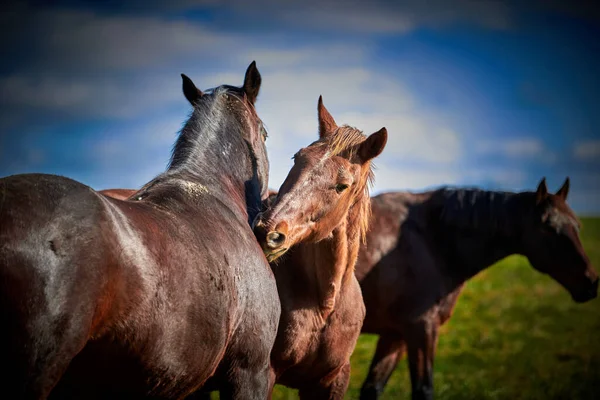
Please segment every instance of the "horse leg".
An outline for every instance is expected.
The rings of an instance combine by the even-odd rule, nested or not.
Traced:
[[[334,372],[323,379],[317,384],[300,388],[299,393],[300,399],[305,399],[309,400],[313,399],[322,400],[341,400],[343,399],[349,385],[350,377],[350,363],[348,362]]]
[[[220,389],[220,399],[258,399],[262,400],[266,399],[270,399],[275,381],[275,375],[270,367],[264,368],[243,368],[238,366],[233,368],[228,375],[228,382],[223,385]]]
[[[93,310],[93,303],[71,297],[69,291],[64,297],[70,300],[65,306],[55,306],[59,302],[52,303],[52,298],[45,300],[44,289],[48,290],[49,285],[44,285],[29,276],[25,279],[14,274],[0,273],[0,314],[4,316],[3,327],[0,331],[0,368],[3,372],[0,381],[4,395],[8,398],[31,399],[46,399],[66,371],[69,364],[85,345],[88,339]],[[22,301],[13,293],[27,293],[30,298],[26,301]],[[9,268],[0,268],[3,272]]]
[[[403,356],[406,349],[406,344],[403,338],[392,334],[381,335],[378,341],[374,357],[371,363],[368,375],[361,389],[360,400],[377,399],[383,392],[384,388],[402,356]]]
[[[414,323],[408,327],[406,337],[410,372],[412,389],[412,400],[432,400],[434,395],[433,386],[433,364],[437,342],[438,334],[438,325],[437,321],[429,319]]]
[[[78,322],[66,316],[56,319],[46,316],[43,326],[38,324],[32,324],[33,332],[26,329],[18,329],[21,335],[17,343],[9,344],[15,348],[8,349],[7,357],[0,364],[4,364],[3,390],[7,393],[11,393],[15,398],[28,399],[45,399],[61,378],[71,361],[84,346],[87,340],[87,329],[79,325]]]

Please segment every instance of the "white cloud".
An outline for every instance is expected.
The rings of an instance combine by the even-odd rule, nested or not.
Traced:
[[[75,69],[102,70],[134,70],[179,65],[185,60],[189,62],[216,57],[234,59],[241,50],[255,46],[266,38],[275,39],[283,29],[282,24],[312,30],[316,28],[336,33],[353,32],[364,34],[402,34],[424,26],[436,28],[457,22],[465,22],[495,29],[503,29],[510,25],[511,17],[507,7],[495,1],[480,1],[458,0],[451,5],[441,0],[428,1],[426,5],[419,1],[368,3],[353,1],[342,6],[336,1],[297,1],[284,2],[265,0],[250,4],[244,1],[178,0],[165,7],[157,2],[129,5],[137,14],[128,13],[125,5],[123,15],[98,13],[81,8],[76,10],[65,8],[35,8],[24,1],[0,14],[0,22],[6,22],[3,37],[24,37],[35,32],[35,52],[40,51],[39,63],[33,63],[28,67],[33,68],[40,64],[62,71]],[[202,23],[181,17],[184,9],[207,8],[226,9],[234,14],[233,20],[222,20],[217,16],[211,23]],[[248,20],[257,21],[258,27],[251,37],[231,29],[220,29],[227,23],[240,24]],[[327,59],[331,60],[352,59],[357,53],[348,45],[345,52],[323,51],[314,60]],[[288,54],[289,59],[302,57],[301,53]],[[268,64],[270,55],[268,50],[262,50]],[[3,38],[1,44],[11,44]],[[182,10],[174,14],[167,11]],[[367,35],[360,40],[369,40]]]
[[[426,168],[404,167],[393,167],[375,158],[375,184],[371,193],[379,193],[385,191],[407,190],[414,191],[424,190],[428,188],[446,185],[451,185],[459,183],[461,179],[461,175],[459,171],[453,168]]]
[[[477,153],[486,155],[491,154],[500,154],[507,157],[513,158],[536,157],[540,156],[547,152],[543,142],[537,138],[532,138],[522,137],[515,139],[503,139],[479,141],[475,143],[473,148]]]
[[[508,168],[504,169],[489,168],[473,169],[466,169],[457,165],[441,166],[432,165],[422,166],[408,166],[395,167],[390,165],[386,162],[375,159],[375,180],[374,193],[399,190],[422,191],[433,187],[462,185],[471,186],[476,186],[482,182],[490,183],[495,189],[520,190],[526,186],[527,176],[525,172]]]
[[[530,183],[527,182],[528,176],[525,170],[515,169],[508,166],[502,168],[496,167],[488,167],[470,168],[462,171],[462,179],[473,183],[482,182],[491,183],[495,187],[510,190],[517,190],[522,189]]]
[[[270,134],[267,144],[272,165],[271,179],[272,185],[279,186],[292,165],[289,159],[299,148],[306,146],[317,139],[317,118],[316,105],[319,93],[323,95],[324,102],[338,123],[354,126],[369,134],[385,126],[389,133],[388,143],[378,162],[415,161],[436,164],[449,164],[457,161],[462,153],[461,137],[443,118],[416,104],[412,95],[396,77],[377,74],[362,68],[345,68],[310,70],[292,68],[272,73],[264,80],[263,92],[257,107],[259,114],[268,127]]]
[[[336,120],[341,124],[345,122],[339,118],[341,110],[358,110],[378,104],[390,106],[385,100],[390,94],[380,93],[381,97],[377,98],[378,92],[370,92],[371,74],[364,68],[326,69],[287,69],[274,71],[264,78],[257,108],[259,114],[267,126],[270,134],[267,143],[269,154],[281,154],[289,159],[299,148],[307,145],[317,138],[317,102],[319,95],[323,95],[324,102]],[[406,107],[412,100],[408,92],[398,89],[394,101],[395,107]]]
[[[547,165],[554,164],[558,161],[558,157],[557,153],[549,149],[540,138],[528,137],[518,137],[520,138],[508,139],[476,140],[472,143],[471,147],[476,154],[487,156],[501,156],[509,159],[518,160],[532,160]]]
[[[600,140],[594,139],[577,142],[575,143],[573,149],[573,153],[576,158],[583,160],[600,160]]]
[[[450,2],[439,0],[427,1],[410,0],[399,2],[363,2],[355,1],[344,3],[343,8],[337,1],[322,1],[307,5],[305,1],[294,2],[278,12],[286,22],[325,29],[343,30],[353,32],[395,34],[403,34],[424,26],[433,27],[439,27],[458,22],[466,22],[493,29],[505,29],[511,26],[511,17],[507,7],[499,2],[491,1],[477,1],[461,0]]]
[[[41,76],[15,75],[0,79],[0,91],[3,95],[3,101],[13,106],[21,106],[46,109],[59,112],[87,117],[129,118],[148,112],[158,107],[184,100],[181,91],[181,78],[176,74],[158,76],[146,75],[141,79],[132,82],[109,78],[101,79],[64,78],[47,75]]]
[[[90,136],[89,144],[91,156],[91,160],[107,167],[113,167],[118,164],[133,162],[138,163],[146,158],[147,153],[160,153],[168,155],[171,147],[177,138],[177,134],[187,119],[187,114],[181,113],[181,115],[173,114],[158,118],[152,118],[148,121],[136,124],[134,128],[115,128],[101,129]],[[168,160],[168,156],[160,162],[159,173]],[[148,159],[148,164],[157,164],[156,160]]]
[[[23,74],[0,78],[0,105],[5,104],[15,108],[21,107],[47,110],[71,116],[87,118],[130,119],[148,115],[172,105],[180,105],[182,109],[189,106],[183,94],[180,73],[171,72],[161,74],[145,73],[134,79],[125,79],[117,76],[100,78],[64,77],[47,74]],[[217,73],[207,73],[199,69],[192,69],[184,71],[199,88],[206,89],[225,83],[236,85],[242,85],[245,71],[244,66],[236,71],[224,71]],[[23,121],[17,114],[8,114],[0,121],[0,129],[14,125],[10,120]]]
[[[288,24],[309,28],[325,29],[345,32],[403,34],[424,26],[433,27],[445,26],[457,22],[465,22],[492,29],[506,29],[512,25],[512,16],[507,6],[497,1],[483,0],[477,1],[455,0],[451,4],[443,0],[432,0],[425,2],[418,0],[406,0],[395,2],[366,2],[355,0],[346,1],[342,4],[334,0],[294,0],[283,2],[275,0],[261,0],[250,3],[242,0],[213,1],[212,7],[229,7],[240,14],[266,20],[282,21]],[[174,4],[183,9],[195,8],[193,6],[210,6],[211,1],[177,0]]]
[[[289,145],[306,146],[317,137],[317,102],[319,95],[323,95],[323,101],[339,124],[351,122],[343,120],[342,111],[379,110],[386,112],[402,111],[412,107],[412,97],[396,78],[376,76],[367,69],[355,67],[329,69],[318,69],[288,68],[275,71],[264,77],[262,90],[257,107],[259,114],[268,127],[271,134],[268,141],[269,149],[275,151],[285,151],[291,157],[300,146],[292,150]],[[387,86],[383,88],[376,83],[378,78],[385,82]]]
[[[460,159],[462,152],[462,142],[458,133],[438,121],[432,120],[420,114],[418,109],[413,112],[400,112],[393,114],[383,114],[345,113],[340,115],[340,120],[357,127],[367,134],[374,132],[382,127],[386,127],[388,134],[388,142],[381,156],[383,160],[414,161],[421,161],[434,164],[443,163],[453,163]]]
[[[41,33],[39,39],[45,63],[69,68],[86,69],[120,69],[157,68],[161,66],[180,64],[182,59],[196,60],[200,57],[211,57],[229,47],[243,43],[244,37],[211,30],[198,23],[182,19],[168,19],[157,17],[135,16],[104,16],[82,11],[55,10],[33,13],[32,22]]]
[[[148,121],[136,124],[134,128],[127,129],[119,128],[111,128],[100,130],[90,137],[88,145],[88,162],[95,165],[96,169],[101,172],[91,177],[87,183],[96,189],[117,188],[139,188],[165,170],[170,156],[170,151],[187,116],[185,113],[164,116],[160,118],[152,118]]]
[[[242,64],[248,60],[257,60],[261,69],[279,69],[289,67],[297,67],[302,66],[314,68],[321,66],[329,67],[336,66],[348,67],[348,65],[356,65],[366,60],[367,56],[371,54],[369,47],[364,44],[356,44],[350,45],[333,41],[331,42],[325,42],[308,46],[302,46],[294,47],[287,44],[283,47],[258,47],[250,46],[245,49],[240,49],[238,59]]]

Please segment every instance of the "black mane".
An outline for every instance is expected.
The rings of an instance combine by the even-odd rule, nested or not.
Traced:
[[[239,88],[227,85],[223,85],[206,92],[199,101],[195,102],[191,115],[181,130],[172,150],[172,154],[166,171],[144,186],[135,196],[139,199],[152,198],[160,202],[170,202],[173,187],[181,187],[182,181],[197,184],[201,191],[205,189],[219,197],[218,193],[232,189],[223,184],[224,176],[230,176],[233,184],[235,180],[242,180],[241,199],[246,201],[247,210],[252,217],[260,208],[260,185],[258,185],[257,162],[251,146],[247,139],[247,125],[243,122],[249,114],[257,123],[261,121],[244,98],[244,92]]]
[[[439,218],[442,223],[463,230],[484,230],[491,233],[498,232],[511,233],[521,214],[519,210],[519,193],[499,191],[488,191],[475,188],[450,188],[444,187],[435,191],[432,198],[439,206]]]
[[[227,106],[227,96],[234,96],[238,98],[241,104],[248,105],[243,100],[243,94],[240,89],[232,86],[223,85],[207,92],[200,101],[195,104],[189,119],[181,130],[172,150],[171,158],[168,165],[167,171],[184,170],[200,175],[204,173],[209,164],[223,158],[221,155],[224,147],[220,144],[231,140],[236,147],[243,145],[244,126],[238,122],[241,118],[226,120],[222,114]],[[231,169],[236,167],[229,162],[239,160],[227,160]],[[224,134],[229,136],[226,141]]]

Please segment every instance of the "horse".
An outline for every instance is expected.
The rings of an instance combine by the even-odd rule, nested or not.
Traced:
[[[269,361],[281,311],[274,276],[250,226],[268,192],[268,162],[265,143],[267,134],[254,108],[262,80],[254,61],[248,66],[242,87],[225,85],[203,92],[182,73],[184,95],[192,106],[192,112],[176,141],[167,170],[146,184],[128,201],[114,199],[66,177],[41,174],[14,175],[0,179],[0,309],[4,320],[0,336],[3,393],[9,398],[34,399],[139,399],[144,398],[181,399],[199,389],[211,377],[222,380],[221,393],[222,398],[268,399],[274,383]]]
[[[517,254],[526,255],[534,269],[549,275],[567,290],[576,302],[589,301],[597,296],[598,278],[583,248],[578,235],[579,221],[566,202],[570,184],[569,178],[555,194],[548,193],[545,177],[534,192],[507,192],[443,188],[422,193],[394,192],[381,194],[372,198],[372,217],[366,243],[361,248],[356,268],[356,275],[360,283],[367,311],[362,332],[380,335],[368,375],[361,389],[361,400],[379,398],[397,363],[407,351],[413,399],[433,399],[433,366],[439,327],[449,319],[465,282],[484,269],[507,256]]]
[[[371,160],[382,152],[387,140],[387,130],[383,128],[367,137],[358,129],[345,125],[339,128],[319,97],[318,105],[319,139],[295,154],[294,164],[277,195],[273,195],[268,208],[258,215],[254,223],[254,232],[272,266],[281,300],[282,312],[276,341],[272,351],[271,360],[277,383],[299,390],[300,397],[310,399],[342,399],[347,389],[350,377],[350,357],[360,333],[365,311],[360,288],[353,273],[360,242],[367,231],[370,209],[369,185],[373,179]]]

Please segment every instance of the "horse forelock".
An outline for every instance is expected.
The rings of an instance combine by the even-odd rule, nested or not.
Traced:
[[[328,153],[332,156],[344,154],[347,158],[352,159],[355,155],[359,145],[368,138],[358,129],[344,124],[343,126],[339,127],[330,135],[325,140],[328,149]]]

